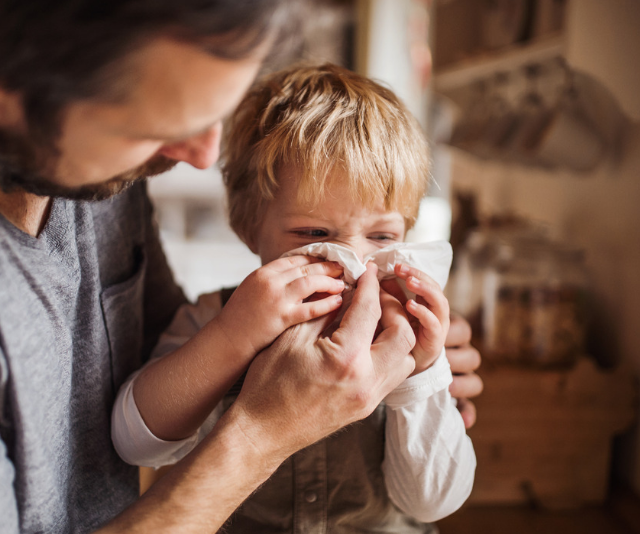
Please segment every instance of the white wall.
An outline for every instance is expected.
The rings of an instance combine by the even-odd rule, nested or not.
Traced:
[[[427,92],[411,57],[412,40],[420,37],[420,35],[411,35],[411,24],[428,23],[426,6],[417,0],[361,0],[359,17],[360,30],[364,38],[358,43],[361,48],[356,55],[361,58],[358,69],[361,73],[378,81],[391,88],[398,97],[402,100],[412,113],[424,126],[427,114]]]

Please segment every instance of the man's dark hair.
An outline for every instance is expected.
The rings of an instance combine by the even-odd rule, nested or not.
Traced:
[[[168,36],[200,44],[212,54],[222,58],[237,59],[245,57],[267,38],[277,38],[291,19],[292,9],[301,0],[0,0],[0,89],[21,94],[30,137],[50,142],[58,132],[60,113],[68,104],[81,99],[94,98],[113,100],[123,96],[116,82],[123,77],[124,58],[156,36]]]

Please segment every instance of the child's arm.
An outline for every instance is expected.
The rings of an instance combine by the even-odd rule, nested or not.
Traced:
[[[114,446],[121,458],[129,464],[151,467],[159,467],[175,463],[191,451],[209,431],[222,414],[217,406],[196,433],[182,440],[170,441],[161,440],[150,431],[143,420],[134,399],[133,388],[136,379],[144,368],[132,374],[119,390],[112,412],[112,426],[111,433]],[[222,306],[221,291],[200,295],[195,304],[188,303],[180,306],[168,328],[163,332],[151,355],[151,360],[147,365],[153,365],[155,361],[180,348],[220,313]]]
[[[193,435],[229,388],[246,369],[255,355],[266,347],[288,327],[326,314],[339,307],[341,303],[342,282],[333,278],[342,272],[341,268],[331,262],[322,262],[308,257],[298,256],[274,261],[251,274],[236,290],[225,307],[216,316],[211,307],[211,298],[194,307],[182,309],[159,344],[172,352],[152,362],[134,377],[133,384],[126,384],[114,408],[114,420],[126,421],[132,404],[139,412],[150,435],[165,443],[193,439]],[[126,427],[114,423],[114,443],[119,450],[126,448],[128,439]],[[311,302],[304,301],[314,293],[333,293],[326,298]],[[131,396],[125,395],[128,386]]]
[[[406,513],[425,522],[436,521],[458,509],[468,497],[473,484],[476,460],[472,444],[465,432],[464,422],[454,405],[448,387],[453,379],[443,346],[449,326],[449,306],[440,286],[418,269],[397,265],[395,271],[398,276],[406,281],[407,288],[416,294],[416,299],[406,302],[405,306],[416,333],[416,345],[412,353],[416,361],[416,372],[385,399],[387,404],[385,459],[383,466],[386,484],[391,500]],[[385,285],[389,289],[393,291],[393,286]]]

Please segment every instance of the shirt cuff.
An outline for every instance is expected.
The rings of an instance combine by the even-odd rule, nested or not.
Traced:
[[[155,436],[146,425],[136,405],[133,393],[134,375],[123,387],[119,393],[122,398],[116,405],[112,415],[112,426],[113,440],[116,450],[123,460],[133,465],[156,467],[175,463],[193,449],[198,441],[198,433],[179,441],[165,441]]]
[[[385,404],[390,408],[394,410],[402,408],[428,398],[437,392],[442,390],[447,387],[452,383],[453,379],[448,360],[446,355],[444,347],[439,356],[431,367],[416,375],[409,377],[388,395],[384,399]]]

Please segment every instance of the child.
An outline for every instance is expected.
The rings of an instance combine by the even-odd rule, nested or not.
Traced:
[[[232,120],[223,167],[232,227],[264,264],[232,293],[225,291],[202,296],[195,305],[184,305],[158,344],[152,362],[121,388],[114,410],[113,441],[120,455],[130,463],[157,467],[176,462],[197,445],[239,393],[243,374],[253,357],[290,326],[337,310],[342,302],[342,266],[300,255],[282,258],[286,252],[317,242],[333,243],[354,251],[360,259],[391,244],[401,243],[414,222],[429,179],[427,147],[418,125],[390,90],[340,67],[325,65],[321,67],[296,67],[271,75],[246,96]],[[447,389],[452,377],[443,349],[450,312],[440,287],[417,268],[396,264],[395,273],[417,297],[406,302],[407,316],[416,321],[415,372],[371,416],[297,453],[284,462],[274,474],[232,517],[226,531],[243,533],[262,532],[431,532],[425,521],[435,521],[455,511],[468,498],[473,482],[476,455]],[[201,355],[203,372],[167,393],[156,388],[152,373],[174,373],[180,365],[180,348],[188,342]],[[398,287],[388,283],[383,287],[404,301]],[[214,377],[203,371],[212,367],[220,370]],[[235,344],[224,336],[233,331]]]

